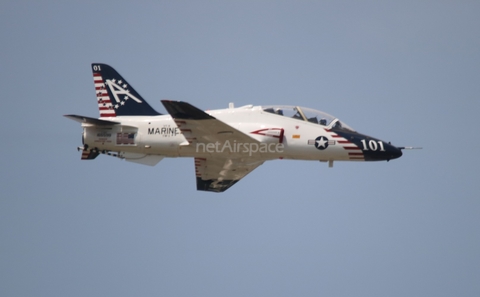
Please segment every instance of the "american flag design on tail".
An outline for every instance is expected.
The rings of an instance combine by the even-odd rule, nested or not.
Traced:
[[[111,67],[105,64],[95,63],[92,66],[93,76],[97,100],[100,113],[100,117],[138,116],[151,116],[160,115],[160,113],[156,112],[134,89],[120,74]]]
[[[93,72],[93,76],[98,105],[100,114],[100,117],[116,117],[115,110],[111,101],[103,79],[101,73],[97,72]]]

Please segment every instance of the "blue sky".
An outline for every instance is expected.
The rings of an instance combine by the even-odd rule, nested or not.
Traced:
[[[478,35],[480,4],[474,1],[147,1],[136,3],[123,1],[3,1],[0,5],[0,81],[2,100],[0,123],[3,128],[0,173],[0,295],[7,296],[369,296],[478,296],[480,292],[480,232],[479,137],[474,136],[480,105],[480,39]],[[164,114],[160,99],[182,100],[204,109],[227,108],[229,101],[239,105],[285,104],[306,106],[333,114],[360,132],[400,145],[423,146],[423,150],[406,152],[398,161],[365,163],[338,162],[330,169],[325,163],[287,160],[267,162],[223,194],[196,192],[192,159],[165,159],[153,168],[101,156],[94,161],[80,161],[81,128],[62,114],[98,116],[90,64],[94,62],[108,63],[117,69],[153,107]]]

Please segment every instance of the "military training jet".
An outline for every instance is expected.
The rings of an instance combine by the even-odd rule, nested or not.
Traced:
[[[232,102],[227,109],[204,111],[186,102],[166,100],[161,101],[168,114],[160,114],[151,107],[118,72],[106,64],[92,63],[93,77],[100,118],[75,115],[64,116],[81,123],[83,129],[82,140],[83,145],[79,147],[82,160],[91,160],[102,154],[116,157],[138,163],[153,166],[166,157],[190,157],[194,159],[197,190],[217,192],[223,192],[266,161],[278,159],[309,160],[325,162],[332,168],[334,161],[388,161],[402,156],[402,149],[407,149],[412,147],[397,147],[388,142],[359,133],[338,119],[324,112],[305,107],[280,105],[262,106],[248,105],[235,108]]]

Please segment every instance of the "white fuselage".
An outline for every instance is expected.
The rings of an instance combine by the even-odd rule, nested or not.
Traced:
[[[166,157],[196,157],[219,156],[239,157],[246,156],[266,160],[277,159],[316,160],[324,161],[341,160],[364,160],[361,148],[333,132],[328,127],[306,121],[266,112],[259,106],[244,106],[244,107],[205,111],[210,115],[258,141],[257,145],[245,143],[229,142],[228,145],[213,142],[210,144],[189,142],[188,135],[188,130],[182,130],[170,115],[148,116],[126,116],[111,118],[112,121],[120,122],[121,124],[105,127],[83,124],[84,130],[84,144],[102,151],[122,152],[151,155],[160,155]],[[323,144],[327,149],[317,149],[314,141],[321,136],[328,142]],[[256,131],[262,131],[259,133],[251,133]]]

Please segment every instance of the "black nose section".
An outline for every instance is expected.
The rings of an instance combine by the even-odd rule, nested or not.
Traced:
[[[397,147],[395,147],[391,145],[389,145],[389,149],[388,147],[387,152],[390,158],[385,159],[388,161],[392,159],[396,159],[402,156],[403,155],[402,150]]]
[[[385,161],[383,160],[389,161],[398,158],[402,156],[402,150],[388,143],[379,140],[375,140],[377,144],[382,144],[377,147],[373,145],[369,147],[363,151],[364,155],[366,161]]]
[[[398,158],[402,156],[402,150],[388,142],[385,142],[379,139],[368,136],[357,132],[351,131],[344,129],[333,129],[331,130],[344,138],[349,141],[353,143],[362,151],[365,161],[387,161]]]

